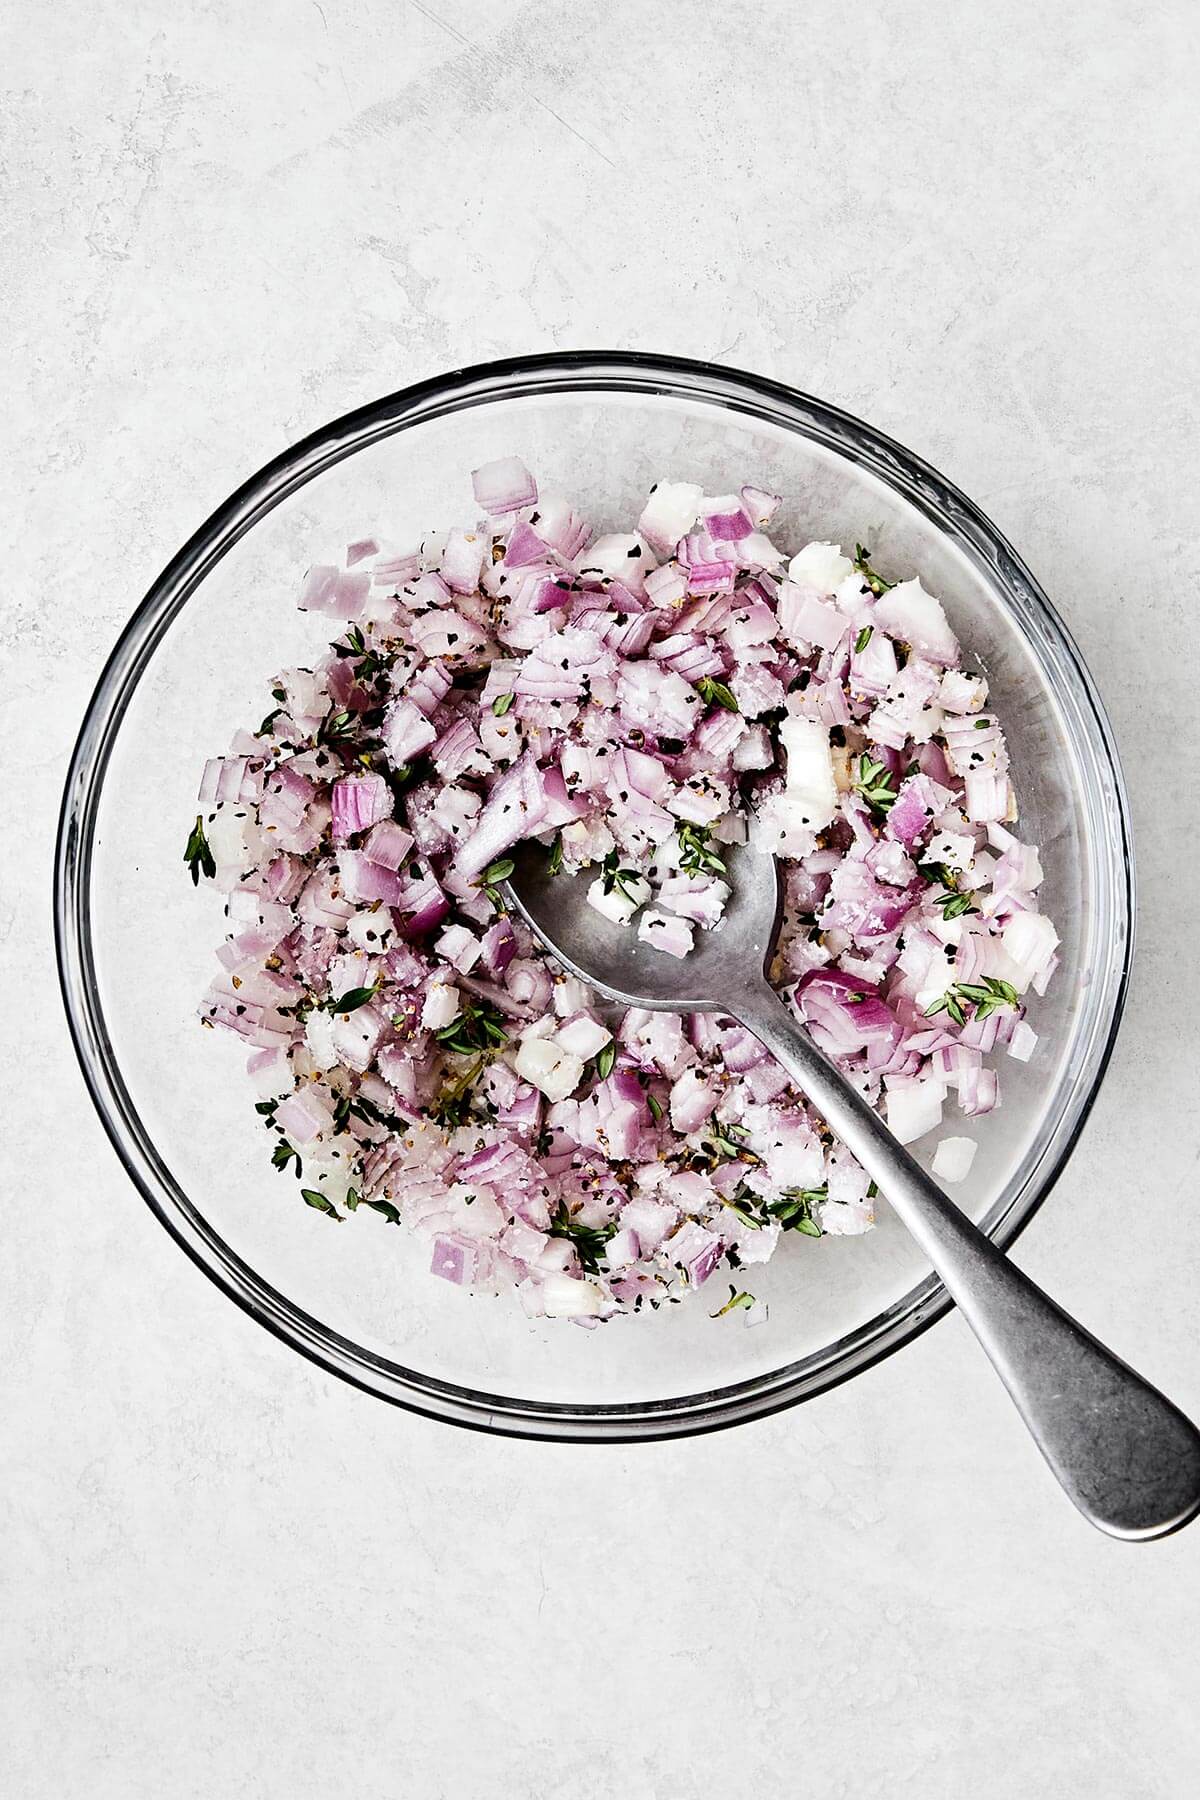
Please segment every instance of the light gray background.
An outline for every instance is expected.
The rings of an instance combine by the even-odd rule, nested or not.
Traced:
[[[235,1311],[173,1247],[114,1163],[68,1051],[51,964],[48,881],[58,790],[81,711],[109,642],[167,556],[237,481],[326,417],[453,363],[550,346],[648,347],[718,358],[799,384],[872,419],[957,479],[1018,543],[1081,641],[1114,716],[1133,793],[1141,861],[1141,937],[1130,1009],[1107,1085],[1069,1172],[1020,1245],[1018,1259],[1194,1412],[1200,1410],[1196,900],[1196,571],[1200,563],[1198,15],[1191,1],[1050,6],[1043,0],[718,5],[715,0],[310,0],[64,0],[34,9],[5,0],[0,317],[10,356],[2,618],[0,932],[6,1022],[0,1367],[6,1388],[0,1515],[0,1787],[15,1800],[323,1800],[323,1796],[687,1800],[714,1794],[1172,1800],[1192,1792],[1200,1745],[1194,1621],[1200,1529],[1154,1547],[1121,1547],[1090,1533],[1058,1496],[956,1317],[880,1368],[803,1410],[729,1435],[642,1450],[554,1449],[465,1435],[385,1408],[314,1370]]]

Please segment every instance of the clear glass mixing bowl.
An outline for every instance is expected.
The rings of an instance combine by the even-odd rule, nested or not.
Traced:
[[[473,515],[468,470],[491,457],[518,452],[549,489],[571,494],[602,529],[626,524],[657,477],[692,477],[718,493],[746,480],[787,496],[778,536],[785,545],[813,536],[868,543],[884,571],[919,571],[986,672],[1009,736],[1025,834],[1043,848],[1045,905],[1063,937],[1062,966],[1048,996],[1032,1008],[1040,1043],[1028,1066],[1003,1059],[1003,1108],[969,1127],[981,1143],[965,1202],[999,1243],[1009,1243],[1054,1182],[1095,1096],[1118,1026],[1131,950],[1132,872],[1127,804],[1109,727],[1078,650],[1020,559],[967,498],[911,453],[827,404],[745,373],[669,358],[612,352],[537,356],[458,371],[386,398],[320,430],[244,484],[179,553],[137,609],[100,680],[82,728],[65,791],[56,874],[56,921],[63,988],[72,1032],[93,1099],[120,1157],[154,1212],[208,1276],[259,1321],[322,1366],[384,1398],[462,1425],[579,1441],[667,1436],[727,1425],[812,1396],[906,1342],[949,1305],[942,1288],[884,1205],[877,1230],[860,1239],[790,1240],[753,1281],[770,1319],[748,1330],[737,1313],[713,1322],[709,1294],[592,1332],[525,1318],[514,1300],[469,1296],[428,1274],[429,1245],[369,1214],[338,1227],[300,1204],[293,1179],[272,1169],[235,1040],[200,1028],[195,1011],[224,928],[219,895],[192,887],[181,859],[203,760],[267,710],[266,679],[280,664],[311,661],[325,642],[321,621],[294,607],[303,570],[370,532],[400,541]]]

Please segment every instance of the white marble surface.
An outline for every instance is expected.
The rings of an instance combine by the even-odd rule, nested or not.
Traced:
[[[390,1410],[319,1374],[228,1305],[156,1227],[109,1152],[68,1050],[52,970],[47,896],[54,813],[68,750],[100,661],[136,598],[179,542],[240,478],[322,419],[446,365],[531,348],[616,344],[719,357],[804,386],[869,417],[957,478],[1022,548],[1079,637],[1113,712],[1134,797],[1141,863],[1141,937],[1130,1009],[1107,1086],[1067,1175],[1020,1245],[1019,1259],[1194,1412],[1200,1409],[1196,906],[1180,844],[1200,828],[1195,759],[1200,160],[1195,106],[1200,26],[1192,0],[763,3],[401,0],[62,0],[53,9],[7,6],[0,307],[10,348],[4,514],[0,946],[9,1030],[3,1110],[5,1477],[0,1495],[0,1788],[16,1800],[323,1800],[327,1795],[682,1800],[717,1794],[1172,1800],[1192,1792],[1200,1743],[1195,1656],[1196,1530],[1152,1547],[1122,1547],[1092,1534],[1058,1497],[955,1317],[879,1369],[798,1412],[725,1436],[639,1450],[561,1450],[467,1436]]]

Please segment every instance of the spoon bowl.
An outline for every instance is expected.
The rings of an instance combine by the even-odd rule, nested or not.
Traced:
[[[751,845],[721,845],[730,896],[718,928],[697,931],[694,949],[680,960],[639,939],[630,927],[618,925],[587,903],[587,891],[597,877],[592,867],[575,874],[551,873],[546,846],[529,839],[510,852],[515,869],[503,886],[509,901],[567,969],[614,1002],[655,1010],[687,1012],[726,1012],[733,985],[744,984],[748,967],[763,977],[778,931],[784,903],[778,862]]]

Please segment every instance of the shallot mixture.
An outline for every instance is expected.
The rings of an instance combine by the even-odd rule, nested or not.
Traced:
[[[1006,744],[982,675],[966,671],[940,602],[915,579],[885,582],[863,549],[811,541],[790,557],[769,536],[779,497],[752,486],[712,499],[688,481],[658,482],[632,532],[597,534],[565,499],[545,496],[515,456],[473,472],[478,521],[399,552],[368,538],[350,545],[343,565],[310,569],[298,605],[335,622],[336,638],[314,667],[279,670],[269,716],[206,766],[185,861],[227,895],[228,933],[200,1016],[242,1037],[274,1166],[330,1221],[367,1208],[429,1239],[433,1274],[476,1292],[515,1289],[526,1312],[588,1323],[676,1300],[724,1268],[737,1272],[718,1314],[766,1315],[743,1282],[789,1232],[810,1238],[866,1232],[875,1198],[866,1176],[751,1034],[727,1019],[612,1009],[556,966],[501,904],[512,845],[536,836],[555,870],[594,869],[587,901],[668,956],[686,957],[698,932],[721,929],[726,847],[762,830],[786,868],[786,917],[771,978],[904,1144],[940,1129],[948,1101],[970,1120],[1000,1104],[993,1051],[1026,1061],[1036,1044],[1024,996],[1043,993],[1056,965],[1057,933],[1038,907],[1039,853],[1019,840]],[[964,1134],[940,1138],[931,1166],[948,1183],[967,1176],[976,1143]]]

